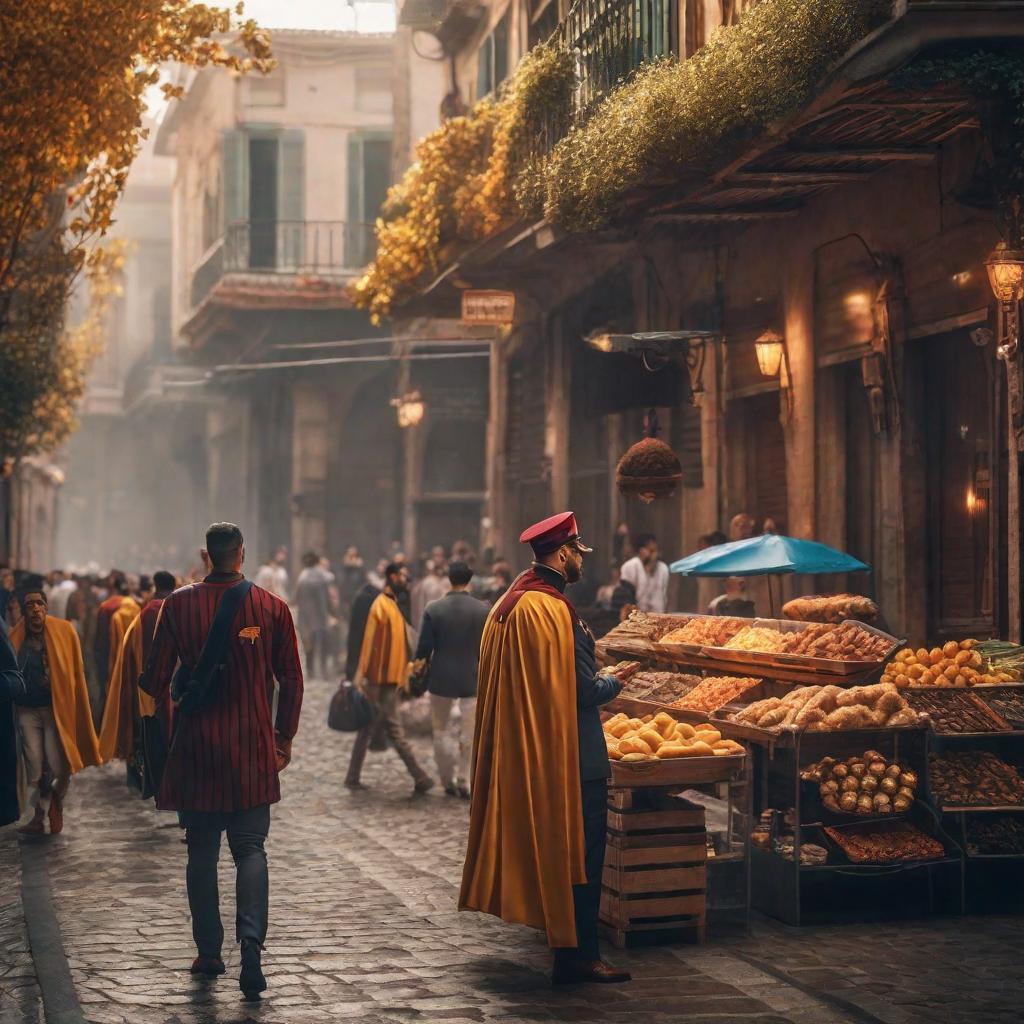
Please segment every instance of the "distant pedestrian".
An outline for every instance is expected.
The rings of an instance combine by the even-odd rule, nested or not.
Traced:
[[[434,783],[420,766],[406,737],[398,713],[400,689],[407,689],[410,649],[408,625],[399,606],[399,597],[408,590],[408,569],[403,565],[391,563],[385,567],[385,586],[370,608],[356,673],[356,680],[376,710],[375,719],[382,720],[387,734],[414,781],[414,794],[422,794],[433,788]],[[366,788],[361,781],[361,770],[376,722],[372,721],[357,732],[344,785],[356,790]]]
[[[307,672],[311,678],[327,678],[327,636],[330,613],[329,587],[334,581],[334,575],[322,567],[320,556],[316,552],[310,551],[303,556],[303,568],[296,581],[295,596],[297,611],[297,624],[305,652]]]
[[[48,616],[46,596],[40,585],[21,592],[22,619],[11,633],[11,643],[17,653],[18,667],[25,679],[25,693],[15,698],[29,804],[33,809],[33,817],[18,831],[31,835],[43,835],[48,817],[51,835],[63,830],[63,802],[72,773],[102,763],[86,685],[81,647],[75,630],[68,621]],[[46,785],[44,773],[48,773],[50,781]]]
[[[468,593],[473,572],[464,562],[453,562],[448,566],[449,594],[425,607],[415,658],[427,661],[427,686],[430,697],[434,751],[441,782],[447,795],[469,799],[470,794],[470,766],[475,722],[477,682],[480,642],[489,607]],[[454,757],[448,726],[452,711],[457,705],[460,713],[460,735],[458,760]]]
[[[637,554],[621,566],[621,579],[631,584],[635,589],[637,607],[643,612],[662,613],[667,612],[669,577],[668,565],[659,559],[659,551],[657,541],[653,534],[640,534],[632,543]]]
[[[266,561],[258,568],[254,581],[256,585],[287,602],[289,601],[287,562],[288,549],[283,546],[275,550]]]
[[[425,575],[411,587],[411,624],[418,625],[422,620],[425,609],[429,604],[442,598],[448,593],[450,586],[446,564],[443,560],[427,559],[425,566]]]
[[[264,845],[270,825],[270,805],[280,800],[279,773],[287,766],[300,714],[303,686],[296,635],[290,611],[282,599],[247,581],[241,572],[245,554],[242,533],[233,523],[213,524],[206,533],[206,550],[212,570],[204,580],[177,590],[164,600],[141,686],[161,707],[174,700],[174,732],[156,802],[159,809],[177,810],[188,851],[186,882],[197,954],[191,973],[212,976],[224,973],[222,950],[224,932],[219,907],[217,869],[222,833],[226,832],[237,873],[236,939],[241,943],[240,990],[250,999],[267,988],[260,961],[268,925],[268,873]],[[276,719],[272,717],[269,682],[276,678],[279,690]],[[216,620],[222,601],[234,612],[230,621]],[[213,644],[213,665],[224,665],[223,671],[205,671]]]

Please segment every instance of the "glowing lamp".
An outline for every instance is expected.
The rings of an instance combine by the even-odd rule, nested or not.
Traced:
[[[755,348],[758,365],[762,375],[770,378],[778,375],[782,364],[784,351],[784,338],[775,331],[767,330],[755,340]]]
[[[985,262],[992,290],[996,298],[1005,305],[1020,302],[1024,296],[1024,250],[1011,250],[1001,241]]]
[[[415,391],[391,400],[391,405],[396,408],[398,424],[401,428],[408,428],[417,426],[422,422],[425,412],[425,404],[419,392]]]

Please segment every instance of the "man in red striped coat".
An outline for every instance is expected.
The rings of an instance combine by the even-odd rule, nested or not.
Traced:
[[[192,714],[177,714],[165,772],[156,800],[157,808],[177,810],[188,848],[187,887],[198,955],[191,970],[196,974],[213,975],[225,972],[221,952],[224,933],[218,905],[217,865],[222,832],[226,832],[237,872],[236,938],[241,944],[240,988],[250,999],[266,988],[259,958],[267,930],[268,878],[264,844],[270,824],[270,805],[280,799],[279,772],[287,765],[299,718],[303,688],[296,636],[290,611],[283,600],[254,585],[242,601],[229,630],[225,670],[209,700]],[[239,528],[223,522],[208,528],[205,548],[213,571],[201,582],[177,590],[164,600],[141,687],[155,698],[159,708],[170,700],[169,686],[177,662],[196,667],[220,600],[228,589],[243,580],[244,543]],[[273,680],[279,687],[277,718],[272,720]]]

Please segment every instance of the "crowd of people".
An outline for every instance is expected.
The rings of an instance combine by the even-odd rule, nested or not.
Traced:
[[[628,980],[598,955],[597,930],[608,764],[598,713],[626,681],[598,667],[589,620],[604,611],[616,622],[635,608],[657,613],[669,609],[669,571],[653,534],[616,530],[614,571],[604,584],[582,573],[584,546],[572,513],[562,513],[522,533],[535,554],[531,568],[514,578],[508,561],[497,557],[480,573],[469,543],[439,546],[410,563],[397,545],[369,567],[356,547],[347,548],[337,568],[319,552],[307,551],[293,585],[287,548],[279,547],[246,580],[244,540],[237,525],[213,524],[206,535],[201,564],[180,576],[163,569],[150,574],[51,571],[47,576],[0,568],[0,825],[14,823],[28,837],[61,833],[65,798],[72,775],[90,766],[123,760],[128,783],[163,809],[177,812],[188,853],[186,880],[197,954],[192,972],[206,977],[223,973],[223,930],[217,900],[217,859],[225,832],[238,872],[236,931],[242,950],[240,986],[251,997],[266,988],[260,959],[267,928],[267,867],[264,846],[302,708],[303,678],[334,679],[359,694],[368,711],[357,724],[344,783],[351,791],[363,790],[362,769],[368,752],[392,746],[412,779],[416,798],[440,784],[447,796],[470,801],[469,839],[460,905],[544,929],[555,952],[555,982]],[[404,728],[402,708],[420,695],[428,698],[435,773],[419,757]],[[744,581],[728,580],[710,610],[735,614],[748,602]],[[708,535],[706,545],[753,535],[754,519],[742,513],[730,523],[730,536]]]

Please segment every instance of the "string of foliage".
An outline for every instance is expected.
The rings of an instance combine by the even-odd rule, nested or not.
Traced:
[[[376,226],[377,250],[375,260],[353,287],[355,304],[370,311],[375,322],[412,296],[426,275],[438,273],[450,245],[483,239],[521,213],[523,198],[516,193],[517,182],[543,179],[535,168],[543,159],[538,142],[548,132],[563,132],[568,120],[574,82],[571,55],[553,45],[543,44],[528,52],[497,97],[480,100],[466,116],[452,118],[417,144],[414,162],[400,181],[390,189]]]
[[[479,238],[513,215],[541,215],[573,231],[599,229],[617,216],[623,196],[640,183],[701,173],[728,160],[748,140],[800,108],[832,66],[847,50],[892,15],[892,0],[762,0],[735,26],[719,29],[702,49],[685,61],[665,59],[647,65],[599,103],[587,121],[568,130],[547,157],[539,155],[517,167],[506,159],[503,141],[517,132],[516,118],[524,117],[521,136],[536,130],[538,117],[552,117],[568,128],[573,81],[571,56],[552,45],[537,47],[524,58],[505,96],[492,107],[476,107],[468,121],[494,119],[489,129],[473,137],[482,148],[459,148],[465,163],[455,170],[434,165],[441,138],[471,134],[468,126],[451,122],[422,142],[417,163],[393,191],[395,204],[408,216],[378,223],[379,257],[356,287],[356,301],[379,318],[414,294],[422,274],[439,270],[444,243]],[[464,190],[458,197],[444,185],[448,176],[459,179]],[[529,114],[509,100],[519,94],[529,95]],[[456,210],[470,214],[459,221]]]

